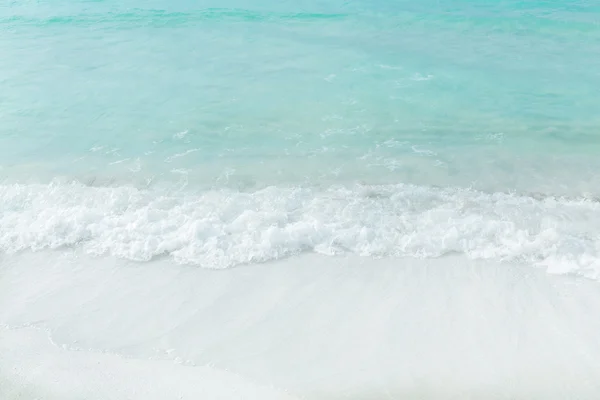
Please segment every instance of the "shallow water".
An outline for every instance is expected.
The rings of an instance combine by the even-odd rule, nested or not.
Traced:
[[[2,116],[0,158],[3,251],[74,245],[133,259],[148,259],[160,253],[172,254],[178,261],[212,267],[214,263],[195,256],[199,247],[237,248],[237,237],[228,233],[227,223],[240,219],[242,234],[257,235],[249,226],[294,230],[293,223],[310,225],[290,239],[276,232],[257,249],[253,237],[241,251],[252,254],[251,259],[266,260],[324,247],[360,254],[435,256],[451,251],[486,257],[548,263],[559,259],[571,264],[566,270],[596,277],[600,239],[596,231],[600,140],[595,93],[600,85],[599,8],[588,2],[543,3],[461,1],[452,3],[368,1],[219,3],[188,1],[120,2],[108,1],[13,2],[0,7]],[[432,246],[413,239],[423,218],[449,222],[433,235],[436,242],[448,236],[461,244]],[[136,243],[146,250],[128,250],[131,240],[115,238],[126,221],[135,220]],[[32,214],[44,218],[20,236],[14,222],[30,223]],[[169,240],[173,223],[181,227],[181,220],[196,222]],[[241,257],[227,251],[220,266],[237,265]],[[397,230],[380,227],[383,219],[402,225]],[[455,219],[468,219],[469,229],[456,228]],[[364,192],[384,194],[365,200]],[[509,233],[516,243],[505,243]]]

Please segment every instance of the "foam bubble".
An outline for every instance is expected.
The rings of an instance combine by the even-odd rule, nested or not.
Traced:
[[[314,252],[331,255],[350,253],[364,256],[428,258],[460,253],[474,259],[488,259],[527,262],[548,267],[550,271],[579,274],[593,278],[600,278],[600,235],[595,227],[600,226],[600,203],[587,199],[572,199],[484,192],[454,188],[435,188],[406,185],[307,187],[269,187],[250,192],[227,190],[209,190],[193,193],[170,193],[126,187],[91,187],[78,184],[53,183],[48,185],[36,184],[0,185],[0,249],[6,253],[77,246],[94,255],[110,255],[137,261],[146,261],[161,255],[170,256],[178,262],[210,268],[225,268],[245,263],[264,262],[304,252]]]

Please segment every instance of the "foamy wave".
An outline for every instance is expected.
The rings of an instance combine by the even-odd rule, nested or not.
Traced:
[[[77,246],[94,255],[108,254],[132,260],[145,261],[165,254],[177,261],[212,268],[224,268],[246,263],[270,261],[302,252],[316,252],[330,255],[352,253],[367,256],[439,257],[451,253],[461,253],[471,258],[521,261],[548,266],[554,272],[575,273],[598,279],[600,274],[600,204],[592,200],[530,197],[499,193],[491,194],[465,189],[440,189],[399,184],[395,185],[334,187],[324,189],[271,187],[252,192],[216,190],[192,194],[169,194],[126,187],[92,187],[76,184],[23,185],[0,185],[0,249],[6,253],[70,246]]]

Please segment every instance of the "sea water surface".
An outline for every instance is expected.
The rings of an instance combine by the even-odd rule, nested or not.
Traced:
[[[387,364],[386,373],[340,375],[345,383],[357,376],[374,377],[359,388],[317,383],[341,368],[337,363],[365,360],[330,355],[321,375],[299,374],[289,362],[300,353],[279,358],[259,353],[263,342],[251,342],[262,365],[245,364],[228,352],[202,353],[198,348],[251,344],[230,335],[217,345],[208,339],[192,339],[210,323],[218,336],[225,329],[211,311],[186,331],[180,318],[164,324],[132,312],[131,321],[139,317],[137,337],[130,330],[110,338],[115,326],[96,326],[69,336],[88,313],[126,303],[173,304],[161,311],[170,316],[193,300],[170,303],[163,297],[161,273],[177,287],[194,278],[207,291],[207,280],[230,279],[231,287],[218,298],[226,304],[246,292],[244,274],[257,274],[252,287],[272,295],[257,302],[267,321],[280,301],[291,326],[302,326],[320,299],[313,279],[323,284],[325,314],[339,330],[346,322],[329,302],[352,303],[357,297],[342,288],[356,284],[374,292],[368,304],[422,302],[417,292],[453,293],[466,282],[497,282],[497,302],[537,292],[536,304],[542,304],[546,286],[569,275],[600,280],[600,5],[593,1],[377,0],[219,0],[10,0],[0,4],[0,263],[7,291],[0,323],[8,329],[35,325],[64,347],[87,341],[87,349],[146,357],[151,350],[180,348],[189,363],[212,364],[304,396],[364,396],[382,375],[393,381],[400,353],[364,350],[372,365]],[[79,303],[91,284],[111,276],[126,279],[115,298],[101,290],[107,301],[82,312],[65,306]],[[388,339],[374,337],[390,347],[407,345],[406,338],[381,322],[411,317],[391,306],[370,324]],[[585,285],[586,297],[560,316],[564,327],[600,306],[595,286],[573,278],[576,285]],[[570,359],[593,379],[600,376],[599,347],[579,337],[586,360]],[[421,280],[439,273],[434,289],[411,285],[416,295],[399,298],[400,286],[386,287],[389,277]],[[423,391],[436,375],[433,358],[417,376],[406,375],[395,395],[416,382]],[[128,293],[138,281],[158,287],[151,300]],[[230,327],[233,332],[248,330],[253,341],[270,326],[256,316],[254,328]],[[459,264],[466,277],[451,282],[442,277]],[[467,321],[468,300],[455,301],[455,314]],[[221,306],[218,311],[242,319],[249,311]],[[314,296],[309,309],[292,306],[304,293]],[[480,392],[501,376],[491,375],[475,384]],[[539,375],[536,364],[551,368],[548,359],[537,359],[527,371]],[[332,343],[346,336],[318,336],[327,349]],[[39,315],[27,307],[37,301],[49,307]],[[594,337],[598,326],[572,331]],[[475,303],[485,291],[468,286]],[[58,294],[66,278],[75,289]],[[231,278],[217,278],[206,269],[217,269]],[[215,300],[208,295],[196,304],[206,307]],[[173,278],[174,271],[201,275]],[[549,291],[552,305],[564,297]],[[17,300],[21,289],[35,293]],[[126,375],[130,364],[118,367]]]

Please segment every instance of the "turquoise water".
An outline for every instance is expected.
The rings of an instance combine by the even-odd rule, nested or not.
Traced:
[[[600,115],[600,6],[590,1],[338,1],[220,1],[59,0],[4,2],[0,9],[0,251],[7,253],[44,249],[82,249],[93,256],[110,255],[143,262],[164,255],[182,263],[218,268],[288,257],[307,252],[394,257],[439,257],[453,252],[474,258],[524,262],[592,277],[600,275]]]

